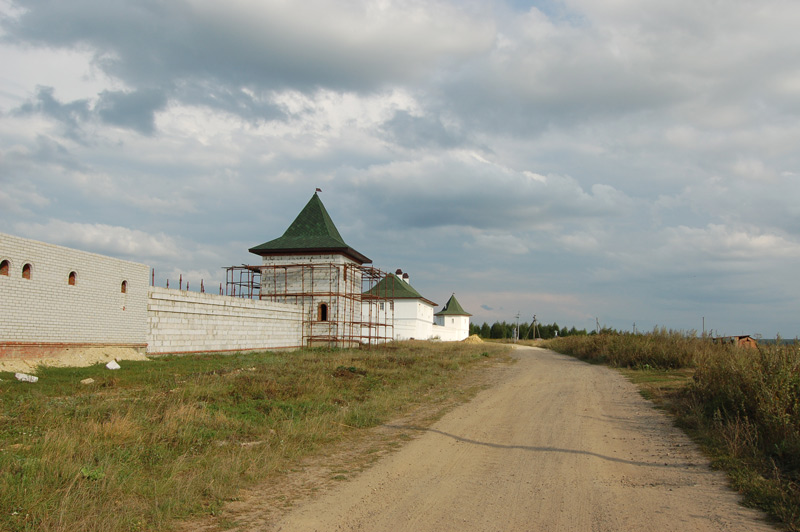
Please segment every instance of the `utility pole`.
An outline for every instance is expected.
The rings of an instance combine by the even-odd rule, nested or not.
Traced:
[[[518,312],[516,315],[516,325],[514,337],[514,344],[515,342],[516,344],[519,339],[519,318],[520,314],[518,310]]]
[[[600,332],[599,319],[600,318],[596,317],[596,331],[598,335]]]

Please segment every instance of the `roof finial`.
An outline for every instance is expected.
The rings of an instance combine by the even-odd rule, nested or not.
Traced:
[[[322,192],[322,189],[320,188],[316,188],[316,192]]]

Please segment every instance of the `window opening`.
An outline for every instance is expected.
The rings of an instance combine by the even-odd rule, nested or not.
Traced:
[[[22,277],[25,279],[31,279],[31,271],[32,267],[30,263],[25,263],[22,269]]]
[[[68,279],[68,284],[72,286],[76,285],[76,283],[77,275],[75,271],[71,271],[69,274]]]
[[[121,284],[121,293],[127,293],[127,281],[125,280],[123,280]]]
[[[323,303],[321,303],[319,309],[319,321],[325,322],[328,321],[328,308],[327,304]]]
[[[0,275],[3,275],[8,276],[9,274],[10,264],[8,260],[3,260],[0,264]]]

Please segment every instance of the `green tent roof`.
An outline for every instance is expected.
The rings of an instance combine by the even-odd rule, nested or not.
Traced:
[[[341,236],[316,192],[293,222],[281,237],[251,248],[249,251],[258,255],[266,255],[302,252],[338,252],[348,256],[361,264],[372,262],[368,258],[347,245]]]
[[[436,306],[436,304],[424,297],[408,283],[395,274],[389,274],[372,288],[363,294],[374,296],[381,298],[394,299],[419,299],[424,301],[433,306]]]
[[[435,314],[435,316],[448,315],[468,316],[472,316],[463,309],[457,300],[454,293],[445,305],[444,305],[443,309]]]

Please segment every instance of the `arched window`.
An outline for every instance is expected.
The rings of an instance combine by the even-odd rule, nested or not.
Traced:
[[[121,293],[127,293],[127,281],[125,280],[123,280],[121,284]]]
[[[8,260],[2,260],[0,263],[0,275],[3,275],[8,276],[9,274],[10,264]]]
[[[68,284],[72,286],[76,285],[77,275],[75,271],[71,271],[69,274],[68,279]]]
[[[319,307],[318,317],[320,321],[324,322],[328,321],[328,307],[326,303],[322,303]]]
[[[25,263],[22,269],[22,277],[25,279],[31,279],[31,273],[32,267],[30,263]]]

